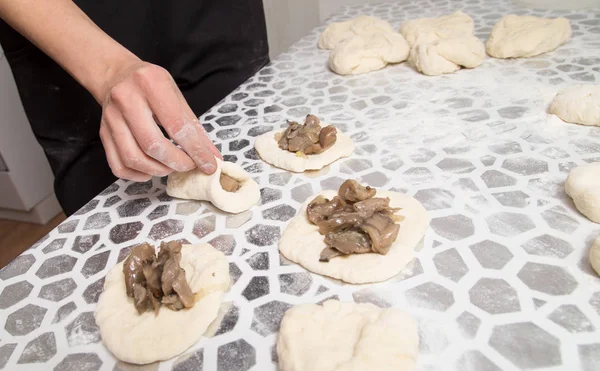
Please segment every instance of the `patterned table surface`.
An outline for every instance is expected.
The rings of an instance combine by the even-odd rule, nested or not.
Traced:
[[[446,14],[461,8],[475,19],[476,34],[484,41],[496,20],[509,13],[568,17],[573,27],[573,40],[552,53],[530,59],[510,60],[487,59],[482,67],[439,77],[425,77],[403,64],[362,76],[340,77],[326,70],[327,52],[316,49],[320,26],[200,118],[228,160],[241,164],[261,184],[261,204],[240,215],[224,215],[204,203],[173,200],[164,193],[164,178],[140,184],[118,181],[0,272],[0,368],[11,370],[269,370],[276,369],[274,346],[280,318],[291,305],[335,298],[402,308],[415,316],[419,322],[421,345],[418,370],[600,370],[600,280],[592,271],[585,256],[600,227],[579,215],[562,189],[569,169],[578,164],[600,160],[600,129],[569,125],[547,115],[544,109],[558,89],[576,83],[600,82],[600,11],[582,13],[523,10],[504,0],[421,0],[417,6],[404,2],[348,7],[334,17],[333,22],[369,13],[388,20],[397,28],[405,19]],[[193,243],[209,242],[227,255],[234,284],[222,305],[221,319],[196,346],[169,362],[139,367],[117,363],[101,342],[93,314],[107,272],[137,243],[179,238]],[[421,201],[433,218],[415,261],[397,278],[378,285],[351,286],[318,276],[281,259],[277,249],[278,238],[303,201],[321,189],[334,189],[349,177],[379,188],[404,191]],[[285,119],[300,119],[311,111],[350,134],[358,147],[353,156],[314,174],[292,174],[268,166],[259,159],[252,147],[256,136],[284,125]]]

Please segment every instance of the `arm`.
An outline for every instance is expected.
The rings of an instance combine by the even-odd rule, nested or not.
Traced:
[[[207,174],[215,171],[215,157],[221,157],[197,120],[169,73],[161,67],[144,62],[101,30],[70,0],[0,0],[0,17],[35,44],[59,64],[90,92],[103,108],[100,134],[109,164],[116,176],[139,181],[147,180],[152,175],[165,176],[174,170],[185,171],[197,166]],[[184,150],[180,150],[162,135],[154,117]]]

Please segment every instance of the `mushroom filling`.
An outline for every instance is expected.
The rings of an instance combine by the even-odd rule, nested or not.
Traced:
[[[155,250],[153,246],[146,243],[136,246],[124,262],[123,271],[125,278],[125,286],[127,295],[133,298],[134,305],[139,314],[152,310],[157,315],[161,305],[165,305],[169,308],[176,311],[194,306],[194,295],[185,277],[185,270],[180,267],[181,255],[181,243],[174,241],[166,243],[161,243],[159,253],[155,256]]]
[[[335,144],[337,137],[337,129],[333,126],[328,126],[321,128],[319,119],[316,116],[308,114],[303,125],[296,122],[292,122],[288,121],[288,127],[278,140],[279,148],[292,152],[299,153],[306,155],[317,154],[321,153]]]
[[[220,183],[222,188],[227,192],[235,192],[241,187],[240,182],[233,178],[221,172],[220,177]]]
[[[327,247],[320,254],[320,261],[327,262],[337,256],[375,252],[383,255],[387,254],[398,235],[400,225],[395,223],[394,213],[398,210],[390,207],[390,198],[375,198],[376,190],[370,187],[364,187],[354,180],[347,180],[340,186],[337,196],[330,200],[322,196],[318,196],[307,205],[307,216],[310,222],[317,226],[321,235],[325,236],[324,241]]]

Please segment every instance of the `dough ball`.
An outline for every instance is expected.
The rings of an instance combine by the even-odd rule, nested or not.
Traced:
[[[415,371],[419,348],[419,338],[417,324],[412,317],[396,308],[381,309],[370,303],[345,303],[330,299],[321,305],[311,304],[296,305],[285,313],[281,323],[277,341],[277,351],[280,371],[340,371],[344,370]]]
[[[431,43],[438,40],[448,38],[455,38],[463,36],[472,36],[474,32],[474,26],[472,18],[461,11],[454,12],[456,13],[435,18],[421,18],[408,21],[401,25],[399,31],[405,38],[411,47],[418,44],[425,43]]]
[[[378,282],[384,281],[398,274],[414,258],[414,248],[422,239],[429,225],[430,218],[427,212],[420,202],[409,196],[395,192],[383,191],[377,191],[376,197],[390,197],[390,207],[402,209],[395,214],[404,216],[404,220],[400,222],[400,231],[389,252],[385,255],[374,253],[356,254],[334,258],[327,262],[320,262],[319,258],[322,251],[326,246],[324,238],[318,231],[318,227],[309,221],[306,212],[307,206],[317,195],[310,197],[285,230],[279,242],[279,249],[282,255],[288,259],[301,265],[310,271],[354,284]],[[336,191],[325,191],[319,194],[330,199],[336,195]]]
[[[584,215],[593,222],[600,223],[600,163],[592,163],[579,166],[571,170],[565,184],[565,191],[572,199],[577,209]]]
[[[330,24],[321,35],[317,46],[321,49],[333,49],[342,41],[356,35],[369,35],[379,33],[395,33],[394,29],[387,21],[371,16],[362,15],[352,20],[341,22],[335,22]]]
[[[293,172],[300,173],[309,170],[319,170],[341,158],[350,156],[355,148],[350,137],[346,135],[337,129],[337,138],[335,144],[320,154],[299,156],[297,154],[280,148],[278,142],[275,138],[277,134],[285,132],[282,131],[278,133],[270,132],[264,134],[257,138],[255,144],[255,148],[259,156],[266,162],[276,167]],[[324,128],[327,124],[321,123]]]
[[[216,207],[226,212],[233,213],[239,213],[247,210],[258,203],[260,196],[260,189],[256,182],[252,180],[249,174],[239,166],[230,162],[224,162],[217,160],[217,170],[211,175],[207,175],[196,169],[183,173],[175,172],[168,176],[167,189],[168,196],[184,199],[190,199],[210,202]],[[240,183],[240,188],[234,192],[228,192],[223,189],[220,182],[220,176],[222,172]]]
[[[569,21],[565,18],[550,19],[531,16],[507,15],[494,25],[489,39],[486,44],[486,50],[489,55],[496,58],[510,58],[531,57],[551,51],[555,49],[569,40],[571,36],[571,29]]]
[[[409,61],[416,69],[426,75],[438,75],[455,72],[462,67],[473,68],[482,64],[485,58],[485,48],[483,43],[475,36],[465,36],[463,37],[442,39],[429,43],[416,45],[411,51]]]
[[[559,117],[564,121],[577,124],[592,126],[600,126],[600,85],[576,85],[565,89],[559,92],[551,103],[549,112]]]
[[[186,274],[186,279],[195,295],[195,303],[192,308],[174,311],[162,306],[157,316],[152,311],[139,314],[135,308],[132,299],[126,295],[122,261],[111,269],[106,278],[103,291],[99,298],[95,314],[95,321],[99,328],[102,340],[115,357],[122,361],[137,364],[145,364],[169,359],[183,352],[198,341],[211,323],[217,316],[224,294],[228,290],[230,282],[229,266],[224,254],[207,243],[197,245],[184,245],[181,250],[182,258],[180,263]]]
[[[590,263],[591,265],[598,275],[600,275],[600,237],[598,237],[593,244],[591,248],[589,253],[589,257]]]
[[[330,55],[329,60],[329,67],[336,73],[342,75],[353,75],[365,73],[381,69],[387,65],[393,63],[399,63],[404,61],[408,58],[409,52],[409,46],[403,36],[397,33],[386,33],[384,34],[362,35],[354,36],[338,44]]]

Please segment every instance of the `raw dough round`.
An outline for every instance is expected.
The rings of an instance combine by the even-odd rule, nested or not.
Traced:
[[[211,175],[207,175],[196,169],[183,173],[175,172],[169,175],[166,190],[168,195],[178,198],[204,201],[208,201],[218,208],[226,212],[233,213],[239,213],[247,210],[258,203],[260,196],[260,189],[258,185],[250,176],[246,171],[236,164],[229,162],[224,162],[217,160],[217,170]],[[228,192],[223,189],[220,183],[220,178],[221,172],[231,177],[240,182],[240,188],[235,192]]]
[[[341,75],[353,75],[365,73],[381,69],[390,64],[404,62],[408,57],[410,48],[403,36],[397,33],[382,33],[370,35],[360,35],[354,36],[343,41],[337,45],[330,55],[328,62],[332,71]]]
[[[409,61],[416,69],[426,75],[438,75],[455,72],[462,67],[473,68],[482,64],[485,58],[485,48],[483,43],[475,36],[466,36],[454,38],[442,39],[429,43],[417,44],[411,51]]]
[[[448,38],[453,38],[465,36],[472,36],[474,32],[474,26],[472,18],[461,11],[454,12],[456,13],[435,18],[421,18],[408,21],[401,25],[399,31],[405,38],[411,47],[418,44],[425,43],[431,43],[438,40]]]
[[[593,222],[600,223],[600,163],[592,163],[579,166],[571,170],[565,184],[565,191],[572,199],[577,209],[584,215]]]
[[[181,267],[186,271],[186,279],[195,295],[196,302],[192,308],[175,311],[162,307],[156,317],[153,312],[138,313],[133,304],[133,299],[126,295],[124,276],[122,271],[123,261],[110,270],[105,280],[104,289],[98,301],[95,317],[103,342],[113,355],[121,361],[138,364],[145,364],[169,359],[181,353],[198,341],[211,323],[217,316],[224,294],[230,285],[229,266],[224,254],[207,243],[197,245],[183,245],[182,251]]]
[[[591,248],[589,253],[589,257],[590,263],[591,265],[598,275],[600,275],[600,237],[598,237],[593,244]]]
[[[294,172],[303,172],[309,170],[319,170],[341,158],[346,157],[351,155],[355,148],[350,137],[338,130],[336,143],[322,153],[314,155],[300,156],[295,153],[279,148],[278,142],[275,138],[276,134],[272,132],[265,133],[256,139],[255,148],[260,157],[266,162],[276,167]],[[322,123],[323,128],[328,125]]]
[[[531,16],[521,16],[512,14],[504,17],[494,25],[489,39],[486,44],[486,50],[489,55],[498,58],[511,58],[530,57],[552,51],[569,40],[571,36],[571,29],[569,21],[565,18],[550,19]]]
[[[564,121],[577,124],[592,126],[600,126],[600,85],[576,85],[567,88],[559,92],[551,103],[549,111],[559,117]]]
[[[326,247],[323,236],[319,234],[318,227],[309,222],[306,213],[307,204],[315,197],[310,198],[304,205],[285,230],[279,242],[279,250],[286,258],[299,264],[313,272],[355,284],[367,283],[384,281],[398,274],[414,257],[414,248],[422,239],[429,225],[430,218],[427,212],[420,202],[409,196],[395,192],[383,191],[377,191],[376,197],[389,197],[391,208],[402,208],[395,214],[405,216],[404,221],[400,222],[400,231],[389,252],[385,256],[377,253],[356,254],[334,258],[328,262],[319,262],[320,252]],[[336,191],[325,191],[319,194],[330,199],[336,195]]]
[[[342,41],[356,35],[367,35],[379,33],[393,33],[396,31],[387,21],[371,16],[362,15],[352,20],[341,22],[335,22],[330,24],[321,35],[317,46],[321,49],[333,49]]]
[[[309,304],[297,305],[286,312],[282,320],[277,342],[277,351],[280,371],[348,371],[352,370],[405,371],[415,371],[419,347],[419,338],[417,324],[412,317],[396,308],[381,309],[370,303],[343,303],[336,300],[328,300],[323,305]]]

